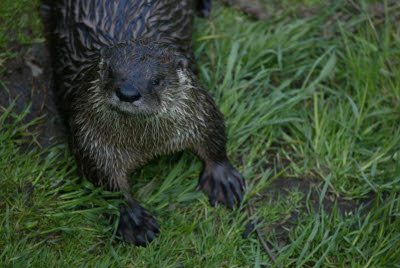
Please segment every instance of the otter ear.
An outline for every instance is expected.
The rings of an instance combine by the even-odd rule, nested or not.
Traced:
[[[182,70],[187,69],[189,64],[189,61],[185,58],[181,57],[177,57],[175,60],[177,68],[181,69]]]

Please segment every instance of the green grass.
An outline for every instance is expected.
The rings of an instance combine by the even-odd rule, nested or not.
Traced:
[[[305,19],[297,19],[284,12],[263,22],[253,21],[231,8],[217,6],[210,20],[198,19],[196,23],[195,45],[200,76],[205,86],[215,95],[216,101],[226,117],[229,156],[250,184],[245,200],[254,204],[259,227],[282,267],[400,267],[400,261],[400,72],[399,27],[390,20],[396,10],[390,9],[391,3],[387,3],[387,13],[383,20],[366,10],[367,2],[362,2],[362,11],[356,11],[344,1],[337,1],[333,6],[317,6],[319,12]],[[247,240],[242,238],[246,215],[243,210],[230,211],[224,207],[212,208],[203,193],[195,191],[201,164],[191,153],[185,152],[153,161],[132,175],[134,197],[156,215],[162,228],[161,236],[146,248],[124,245],[115,238],[119,201],[109,198],[117,194],[98,189],[78,177],[73,157],[64,143],[55,145],[41,152],[23,147],[34,148],[28,126],[20,122],[30,107],[21,114],[15,114],[10,106],[0,118],[0,266],[21,267],[64,266],[185,267],[257,267],[273,265],[253,233]],[[288,178],[295,178],[306,187],[284,187]],[[340,213],[339,203],[356,204],[352,212]],[[11,25],[25,23],[14,19],[16,12],[1,18]],[[23,6],[24,1],[8,1],[3,7],[1,15],[12,5]],[[33,35],[16,40],[40,40],[41,35],[35,31]],[[37,16],[33,5],[19,11]],[[305,1],[315,8],[320,1]],[[1,45],[12,51],[4,40]],[[280,188],[272,185],[282,180]],[[286,0],[284,4],[301,2]]]
[[[40,17],[38,12],[39,0],[20,0],[16,1],[12,0],[2,0],[0,3],[0,68],[5,60],[16,57],[15,49],[19,44],[28,45],[37,42],[43,42],[43,29]]]

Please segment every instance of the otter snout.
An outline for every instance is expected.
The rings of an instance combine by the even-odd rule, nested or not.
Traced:
[[[119,89],[115,91],[115,96],[119,101],[132,103],[137,101],[141,99],[142,97],[139,91],[140,90],[138,90],[131,86],[124,86],[126,87],[119,88]]]

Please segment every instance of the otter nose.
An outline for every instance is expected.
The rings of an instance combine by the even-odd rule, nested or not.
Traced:
[[[133,103],[141,98],[141,94],[140,93],[137,89],[130,87],[122,87],[116,91],[116,95],[120,101]]]

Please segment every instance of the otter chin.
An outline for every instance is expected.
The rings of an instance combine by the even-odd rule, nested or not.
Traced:
[[[140,96],[140,98],[133,100],[129,97],[121,96],[118,91],[114,91],[109,96],[106,101],[110,108],[116,111],[118,111],[123,113],[130,114],[133,116],[139,115],[148,116],[152,115],[157,114],[161,107],[160,101],[155,101],[154,99],[150,99]]]
[[[121,206],[118,233],[124,241],[143,246],[154,239],[160,231],[156,218],[146,209],[137,203],[131,193],[128,175],[150,160],[159,156],[189,149],[203,162],[203,169],[200,175],[198,187],[208,195],[212,206],[221,203],[232,209],[241,202],[246,186],[244,178],[231,164],[226,153],[226,134],[223,116],[210,95],[203,87],[196,75],[191,42],[194,16],[197,7],[204,14],[208,14],[211,3],[206,0],[189,0],[137,1],[119,0],[108,2],[89,0],[56,0],[49,3],[49,27],[53,58],[55,92],[58,97],[60,108],[70,132],[70,144],[82,175],[95,184],[121,193],[126,202]]]

